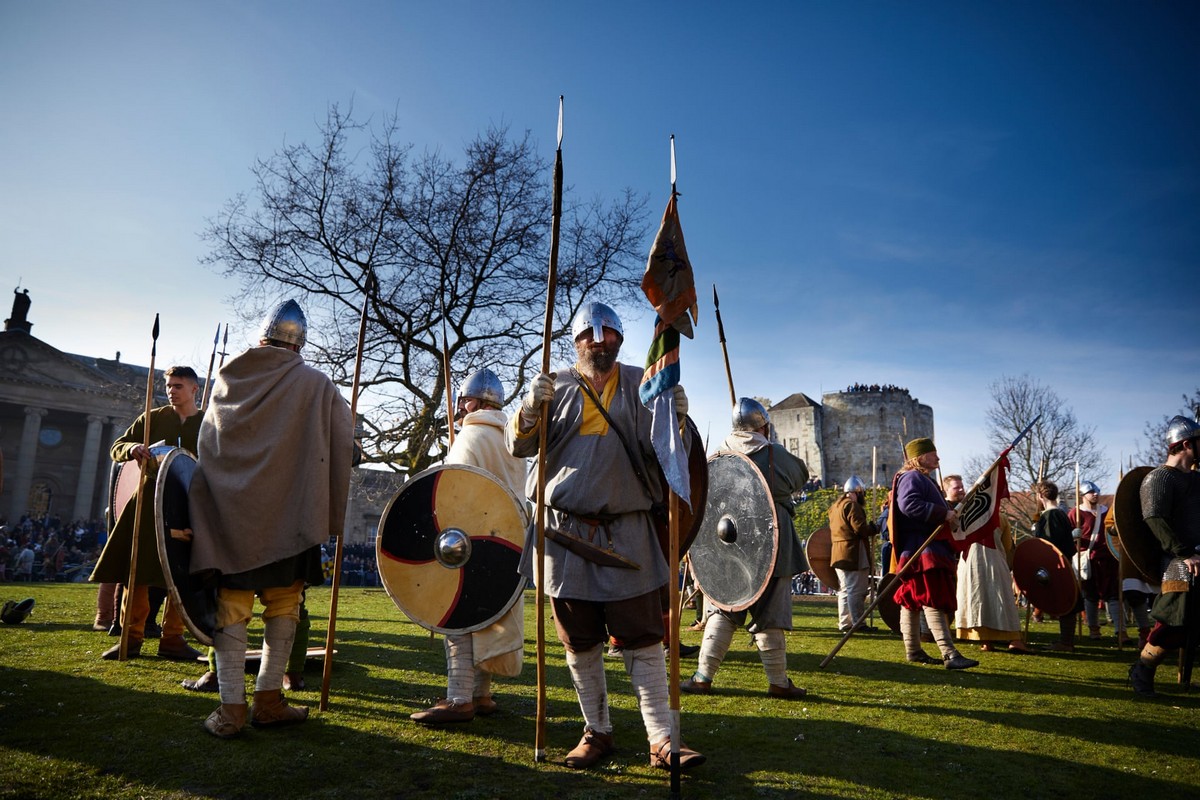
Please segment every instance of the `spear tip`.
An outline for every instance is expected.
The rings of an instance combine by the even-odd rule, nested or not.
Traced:
[[[155,316],[152,332],[153,339],[157,340],[160,332],[160,326],[159,315],[157,312]]]

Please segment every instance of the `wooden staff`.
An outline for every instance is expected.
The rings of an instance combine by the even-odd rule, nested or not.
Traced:
[[[321,695],[318,709],[325,712],[328,708],[328,700],[333,659],[337,610],[343,559],[344,532],[340,531],[335,535],[335,553],[330,604],[323,668]],[[357,430],[357,408],[367,320],[368,305],[374,285],[374,274],[368,266],[364,282],[363,297],[351,393],[350,408],[353,429]],[[352,437],[351,447],[357,446]]]
[[[720,345],[722,351],[730,396],[731,407],[736,407],[737,403],[737,398],[734,389],[734,385],[731,373],[730,361],[727,350],[726,339],[719,307],[719,300],[715,283],[713,285],[713,298]]]
[[[983,471],[967,493],[954,508],[955,511],[965,507],[982,486],[984,480],[1008,453],[1028,432],[1039,419],[1040,414],[1026,427],[987,469]],[[895,573],[896,582],[917,561],[919,556],[942,532],[944,525],[939,525]],[[856,630],[856,626],[851,626],[834,648],[819,664],[822,669],[827,666]],[[879,595],[864,612],[863,617],[869,615],[880,602],[883,595]],[[893,542],[894,552],[898,554],[897,543]]]
[[[127,657],[130,632],[129,617],[129,610],[134,601],[139,539],[143,521],[143,515],[148,505],[145,501],[150,463],[153,456],[147,452],[140,465],[139,485],[135,508],[129,574],[125,590],[121,619],[122,622],[118,653],[118,661],[125,661]],[[152,331],[152,351],[147,376],[143,421],[143,446],[148,450],[150,442],[150,417],[152,406],[154,387],[156,351],[157,340],[160,331],[158,314],[156,313]]]
[[[207,406],[209,398],[211,394],[213,370],[218,348],[218,343],[220,335],[221,325],[219,322],[214,335],[213,347],[205,380],[204,389],[199,407],[201,411]]]
[[[441,322],[442,332],[442,355],[447,413],[448,441],[448,447],[453,445],[455,436],[454,425],[454,408],[451,388],[452,384],[448,339],[446,328],[446,314],[444,294],[439,294],[442,314]]]
[[[545,578],[546,451],[548,444],[549,403],[545,402],[541,408],[539,427],[539,441],[537,471],[535,538],[536,556],[535,604],[536,608],[536,664],[537,694],[534,761],[545,761],[546,693],[544,582]],[[541,372],[546,375],[550,370],[550,352],[554,322],[554,311],[562,206],[563,176],[562,150],[563,126],[563,96],[559,97],[557,144],[553,178],[552,226],[547,285],[547,298],[544,318]]]
[[[679,800],[681,788],[680,750],[681,742],[680,707],[679,634],[680,619],[679,598],[679,498],[676,493],[668,488],[669,499],[668,506],[668,548],[669,582],[668,586],[669,608],[669,643],[670,661],[668,673],[669,690],[670,740],[670,797],[674,800]],[[670,138],[671,196],[673,201],[677,201],[675,145],[673,133]],[[734,396],[727,352],[725,361],[731,396]],[[722,334],[722,350],[726,353]],[[716,302],[716,291],[714,283],[714,302]],[[673,401],[669,406],[674,409]]]
[[[1082,520],[1080,506],[1080,483],[1079,466],[1078,461],[1075,461],[1075,528],[1079,529],[1082,536]],[[1077,616],[1077,636],[1082,639],[1084,616]],[[1075,553],[1072,560],[1074,563],[1075,557],[1081,552],[1080,547],[1082,543],[1082,538],[1074,541]],[[1085,596],[1084,600],[1085,606],[1088,601]],[[1082,584],[1080,588],[1082,593]]]

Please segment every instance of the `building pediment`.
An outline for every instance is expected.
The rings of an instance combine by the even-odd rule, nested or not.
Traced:
[[[125,411],[144,394],[144,386],[140,391],[128,382],[120,382],[101,371],[23,331],[10,330],[0,332],[0,382],[5,385],[5,393],[10,402],[45,403],[49,392],[53,394],[56,406],[94,413],[102,413],[110,408]],[[144,382],[145,368],[141,370]]]

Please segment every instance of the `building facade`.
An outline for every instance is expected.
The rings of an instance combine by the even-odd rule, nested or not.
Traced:
[[[874,385],[849,388],[845,391],[824,393],[820,404],[801,392],[791,395],[769,409],[779,442],[792,453],[805,460],[812,475],[819,476],[824,486],[839,485],[852,475],[856,475],[869,485],[887,485],[903,463],[903,442],[918,437],[934,437],[933,409],[913,398],[906,388]]]

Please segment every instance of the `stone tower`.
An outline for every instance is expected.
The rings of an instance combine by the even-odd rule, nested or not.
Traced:
[[[919,437],[934,437],[933,409],[912,397],[907,389],[891,386],[859,386],[844,391],[824,393],[820,404],[801,393],[793,394],[769,409],[781,445],[807,462],[811,474],[820,477],[824,486],[841,485],[852,473],[868,484],[887,485],[904,460],[902,442]]]

